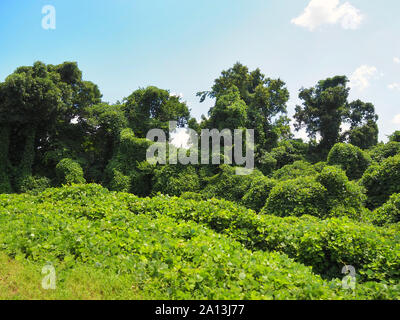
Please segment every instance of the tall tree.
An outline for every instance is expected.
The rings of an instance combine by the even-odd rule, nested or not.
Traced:
[[[91,83],[82,81],[82,75],[76,63],[67,62],[57,66],[47,65],[41,62],[37,62],[32,66],[20,67],[0,85],[0,125],[5,135],[5,141],[10,141],[8,149],[3,151],[7,154],[2,161],[7,161],[7,167],[13,167],[15,172],[14,185],[18,191],[25,178],[31,176],[34,164],[43,160],[44,154],[56,145],[55,141],[69,136],[62,131],[71,124],[71,120],[79,115],[84,106],[100,100],[100,93],[96,86]],[[0,166],[4,167],[4,163]]]
[[[146,137],[148,131],[154,128],[157,128],[168,131],[169,125],[169,121],[176,121],[179,128],[188,124],[190,117],[190,111],[185,102],[181,102],[179,97],[171,95],[169,91],[160,89],[151,85],[150,87],[139,89],[135,91],[128,97],[124,101],[124,109],[130,126],[137,137],[144,138]]]
[[[356,100],[348,104],[347,108],[347,112],[345,121],[351,124],[350,130],[344,133],[345,139],[352,144],[361,148],[362,149],[367,149],[374,146],[378,143],[378,136],[379,132],[377,122],[378,116],[375,112],[375,106],[371,103],[365,103],[360,100]]]
[[[346,76],[337,76],[319,81],[315,87],[300,90],[299,97],[303,102],[301,106],[296,106],[296,111],[295,116],[296,122],[295,126],[297,130],[305,127],[310,138],[315,140],[318,133],[321,139],[317,147],[317,150],[321,158],[325,157],[333,145],[346,139],[358,146],[363,147],[368,147],[377,143],[377,118],[374,107],[371,103],[365,103],[359,100],[349,103],[348,99],[350,88],[347,87],[348,80]],[[351,129],[342,136],[341,129],[343,123],[350,123]]]
[[[197,94],[202,102],[208,97],[216,99],[215,106],[209,111],[209,120],[203,119],[207,127],[211,125],[217,128],[228,125],[238,126],[242,126],[243,122],[241,118],[246,117],[245,125],[247,129],[255,129],[256,148],[260,154],[263,150],[270,150],[276,146],[280,135],[288,131],[288,122],[285,116],[287,111],[286,104],[289,98],[289,93],[285,86],[285,83],[279,79],[266,78],[259,69],[250,72],[248,68],[240,63],[236,63],[233,67],[222,72],[220,77],[216,79],[213,86],[210,91],[204,91]],[[235,102],[227,103],[227,97],[232,95],[235,91],[236,97]],[[237,122],[229,120],[229,125],[227,119],[237,119]]]

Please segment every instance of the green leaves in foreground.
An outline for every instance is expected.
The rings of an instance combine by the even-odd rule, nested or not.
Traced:
[[[254,212],[225,201],[210,200],[201,202],[165,197],[157,197],[153,199],[140,199],[132,195],[121,193],[111,193],[97,185],[75,185],[68,187],[47,190],[38,196],[26,195],[0,195],[0,249],[10,256],[41,263],[49,261],[72,270],[78,265],[84,264],[107,274],[113,273],[118,277],[129,279],[143,295],[163,299],[347,299],[355,298],[382,299],[399,299],[398,288],[378,283],[359,284],[355,293],[342,289],[339,279],[329,282],[312,273],[311,269],[278,252],[250,251],[232,238],[260,249],[285,251],[283,244],[289,241],[289,229],[282,228],[283,218],[274,217],[274,221],[258,219]],[[310,238],[309,244],[315,243],[324,250],[332,250],[330,254],[342,252],[347,253],[349,240],[342,247],[339,235],[333,242],[338,245],[334,248],[321,241]],[[374,250],[385,253],[379,246],[387,247],[383,232],[375,240],[375,247],[368,247],[368,242],[359,245],[360,251],[375,256]],[[295,248],[299,240],[292,241],[299,235],[292,231],[291,241],[293,245],[287,252],[297,259]],[[194,222],[198,221],[218,231],[228,234],[229,238]],[[273,237],[273,228],[287,235],[280,238],[278,233]],[[309,218],[309,222],[316,227],[320,222],[314,218]],[[383,258],[376,258],[376,268],[385,271],[379,263]],[[398,270],[395,260],[387,269]],[[297,217],[287,223],[296,227]],[[307,252],[310,256],[320,258],[315,252]],[[322,233],[324,239],[333,236]],[[312,230],[310,235],[319,236]],[[399,252],[393,246],[393,252]]]

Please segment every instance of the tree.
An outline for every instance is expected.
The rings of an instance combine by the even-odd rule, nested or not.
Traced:
[[[46,155],[49,152],[57,153],[57,149],[65,150],[65,141],[72,140],[71,145],[77,149],[81,147],[77,143],[84,135],[80,132],[71,139],[71,130],[75,128],[71,122],[75,118],[79,117],[84,107],[100,101],[101,95],[96,85],[82,81],[82,74],[76,63],[66,62],[57,66],[45,64],[41,62],[35,62],[33,66],[20,67],[0,85],[0,125],[4,134],[3,140],[9,144],[3,146],[5,155],[2,160],[2,167],[7,166],[13,174],[6,179],[11,180],[15,189],[19,190],[24,180],[31,176],[34,168],[38,171],[47,173],[51,171],[45,163]],[[61,155],[51,166],[54,172],[56,163],[65,156]]]
[[[296,111],[295,116],[296,122],[295,126],[297,130],[305,127],[310,138],[315,139],[319,133],[321,138],[318,148],[322,155],[326,155],[333,145],[339,141],[340,137],[340,129],[342,122],[347,110],[346,105],[349,92],[347,85],[348,79],[344,76],[338,76],[319,81],[316,86],[308,89],[300,89],[299,97],[303,102],[302,106],[296,106]]]
[[[396,131],[391,135],[389,137],[389,141],[392,142],[396,142],[400,143],[400,131]]]
[[[351,144],[361,148],[362,149],[368,149],[378,143],[378,136],[379,132],[377,124],[378,117],[375,112],[375,106],[371,103],[365,103],[360,100],[356,100],[348,104],[347,108],[347,112],[345,121],[349,122],[351,126],[349,131],[344,134],[344,135]]]
[[[245,124],[246,128],[255,130],[256,147],[260,156],[265,151],[269,151],[276,146],[279,138],[283,135],[288,135],[289,130],[289,121],[285,116],[287,111],[286,104],[289,98],[289,94],[284,82],[279,79],[266,78],[259,69],[250,72],[248,68],[240,63],[236,63],[232,68],[222,72],[221,76],[215,80],[214,84],[210,91],[204,91],[197,94],[202,102],[208,97],[216,100],[216,104],[209,112],[209,119],[203,118],[203,127],[222,128],[224,126],[241,126],[243,123],[243,118],[246,117]],[[236,100],[232,100],[232,95],[234,91]],[[230,96],[230,103],[227,103],[227,96]],[[238,91],[239,96],[235,95]]]
[[[296,106],[296,111],[295,116],[296,122],[295,126],[298,131],[305,126],[310,138],[315,140],[319,134],[321,139],[317,147],[317,151],[323,159],[332,147],[337,143],[347,140],[354,145],[359,147],[365,149],[377,144],[378,140],[378,128],[376,122],[378,120],[373,104],[364,102],[357,100],[350,103],[347,101],[350,89],[347,86],[348,80],[346,76],[337,76],[319,81],[316,86],[308,89],[301,88],[299,98],[303,101],[302,106]],[[349,131],[341,135],[341,126],[345,123],[350,123],[351,127]]]
[[[190,111],[185,103],[180,101],[180,97],[172,96],[167,90],[163,90],[153,86],[150,87],[139,89],[135,91],[128,97],[124,99],[124,108],[126,116],[129,122],[129,126],[134,132],[136,137],[145,138],[149,130],[156,128],[163,130],[168,131],[170,121],[176,121],[179,128],[188,124],[190,117]]]

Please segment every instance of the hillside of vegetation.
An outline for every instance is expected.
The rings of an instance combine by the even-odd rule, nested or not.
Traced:
[[[300,90],[301,105],[297,106],[294,118],[296,129],[306,128],[310,141],[293,138],[287,115],[288,92],[282,80],[266,78],[259,70],[251,71],[239,63],[221,74],[210,90],[197,93],[201,100],[214,99],[215,104],[200,122],[191,117],[189,108],[180,98],[156,87],[140,88],[116,104],[104,103],[97,85],[83,79],[76,63],[67,62],[56,66],[37,62],[31,67],[20,67],[0,85],[0,298],[38,299],[400,299],[400,131],[393,133],[387,143],[378,142],[378,117],[372,104],[361,101],[348,101],[349,90],[346,77],[338,76],[319,81],[314,87]],[[157,128],[168,131],[169,121],[194,130],[251,128],[255,130],[255,169],[250,175],[236,175],[235,167],[229,165],[171,164],[151,164],[146,161],[146,151],[153,143],[145,138],[148,131]],[[50,262],[57,272],[57,290],[41,290],[41,268]],[[353,266],[356,271],[356,288],[345,289],[342,282],[344,266]]]
[[[347,219],[336,219],[321,221],[312,217],[304,217],[300,219],[259,216],[253,211],[224,200],[197,201],[161,196],[154,198],[139,198],[131,194],[110,192],[98,185],[88,184],[47,190],[39,195],[24,195],[1,196],[0,221],[0,237],[3,253],[20,261],[28,261],[36,265],[44,265],[49,261],[53,262],[56,269],[62,270],[58,281],[66,296],[71,293],[70,283],[86,271],[83,281],[88,281],[88,273],[95,279],[95,294],[101,292],[110,281],[116,297],[106,292],[105,296],[109,298],[146,297],[163,299],[399,299],[400,289],[397,285],[399,276],[398,242],[395,229],[353,223]],[[333,278],[330,272],[340,265],[339,261],[345,258],[360,262],[365,269],[355,291],[343,290],[341,281]],[[346,230],[356,239],[346,239]],[[332,259],[325,259],[324,252]]]

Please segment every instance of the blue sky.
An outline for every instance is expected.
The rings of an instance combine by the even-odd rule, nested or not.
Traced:
[[[352,81],[351,99],[360,99],[374,103],[380,119],[381,140],[385,140],[385,136],[400,128],[400,20],[398,16],[400,5],[399,0],[348,0],[230,0],[79,0],[0,0],[0,82],[20,65],[29,65],[38,60],[48,63],[56,64],[66,61],[77,61],[86,79],[98,84],[106,101],[114,102],[121,99],[140,87],[154,85],[183,95],[196,119],[207,112],[213,101],[200,104],[194,93],[210,88],[215,78],[225,69],[240,61],[251,69],[260,68],[267,76],[284,79],[290,91],[289,116],[293,115],[299,88],[314,86],[318,80],[335,75],[347,75]],[[56,10],[56,30],[46,30],[42,28],[42,7],[51,4]]]

